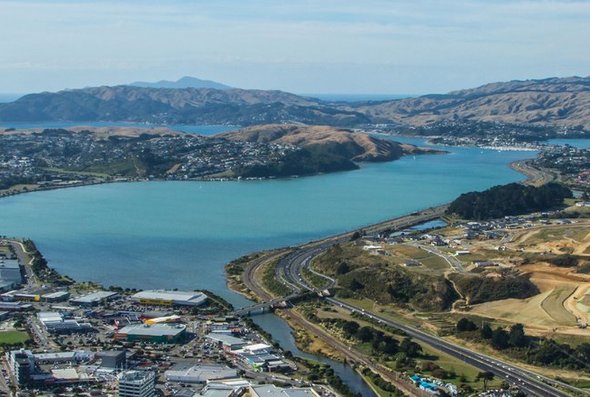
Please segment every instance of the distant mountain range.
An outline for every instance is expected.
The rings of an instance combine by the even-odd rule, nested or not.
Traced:
[[[232,87],[214,81],[208,80],[204,80],[189,76],[185,76],[176,81],[163,80],[156,82],[136,82],[129,84],[131,86],[147,88],[164,88],[173,89],[196,88],[205,88],[222,90],[231,89]]]
[[[272,123],[298,123],[353,127],[381,123],[393,125],[421,126],[442,121],[491,121],[512,124],[526,124],[590,129],[590,77],[569,77],[487,84],[477,88],[452,92],[444,95],[427,95],[414,98],[349,104],[328,102],[279,91],[202,88],[163,88],[168,82],[153,83],[162,88],[129,86],[99,87],[27,95],[11,103],[0,104],[0,121],[132,121],[186,124],[232,124],[245,126]],[[184,83],[180,80],[172,84],[187,84],[194,80],[190,78]]]
[[[539,80],[514,81],[488,84],[477,88],[457,91],[444,95],[429,95],[392,101],[387,101],[377,104],[362,104],[348,108],[366,115],[377,122],[395,122],[407,125],[423,125],[444,120],[459,121],[491,121],[512,124],[529,123],[539,125],[549,125],[561,127],[582,127],[590,132],[590,77],[571,77],[567,78],[551,78]]]

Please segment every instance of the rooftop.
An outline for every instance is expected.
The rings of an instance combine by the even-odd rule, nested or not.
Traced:
[[[20,266],[18,260],[14,259],[0,259],[0,268],[11,269],[20,269]]]
[[[272,385],[260,385],[258,386],[251,386],[252,393],[253,397],[295,397],[320,397],[317,393],[310,388],[280,388],[276,386]]]
[[[118,331],[118,333],[122,334],[144,336],[176,336],[186,330],[186,325],[178,324],[171,325],[167,324],[155,324],[153,325],[137,324],[126,326]]]
[[[166,301],[171,301],[178,304],[197,305],[204,303],[208,297],[204,293],[200,292],[186,291],[162,290],[145,290],[137,293],[131,297],[135,300],[143,300]]]
[[[107,299],[118,294],[116,292],[106,291],[96,291],[89,294],[75,298],[74,298],[69,301],[76,303],[96,303],[102,300]]]
[[[132,383],[143,383],[150,380],[150,379],[154,379],[155,375],[154,372],[148,371],[130,370],[122,372],[118,375],[119,382]]]
[[[245,345],[248,343],[244,340],[230,335],[219,333],[209,333],[206,337],[211,340],[223,343],[225,345]]]
[[[188,368],[168,370],[165,374],[167,379],[171,381],[176,381],[190,383],[204,383],[210,380],[231,378],[235,378],[237,375],[237,369],[232,369],[224,365],[204,364],[200,364]]]

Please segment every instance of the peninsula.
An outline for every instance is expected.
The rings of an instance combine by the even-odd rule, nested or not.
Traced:
[[[108,127],[79,127],[66,129],[22,130],[7,129],[0,133],[0,190],[3,195],[27,191],[107,182],[146,179],[171,180],[197,180],[289,177],[358,169],[358,162],[393,161],[406,154],[442,153],[371,136],[365,133],[329,127],[281,125],[266,125],[215,136],[205,136],[181,133],[165,128],[148,129]]]

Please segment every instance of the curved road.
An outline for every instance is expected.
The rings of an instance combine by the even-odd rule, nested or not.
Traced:
[[[557,384],[583,395],[590,395],[590,393],[536,374],[532,372],[483,354],[475,352],[413,327],[375,315],[338,299],[327,297],[327,301],[350,311],[358,313],[378,322],[401,330],[418,341],[425,343],[440,351],[457,358],[483,371],[488,371],[512,384],[516,385],[522,390],[534,396],[563,397],[570,395],[552,386]],[[347,241],[353,236],[353,231],[319,241],[310,243],[300,247],[280,260],[276,270],[277,277],[288,285],[294,292],[310,291],[321,293],[305,282],[301,273],[303,268],[308,267],[313,258],[324,252],[333,245]],[[364,230],[377,232],[389,229],[400,229],[440,217],[444,212],[446,205],[365,228]],[[334,280],[324,275],[333,285]]]

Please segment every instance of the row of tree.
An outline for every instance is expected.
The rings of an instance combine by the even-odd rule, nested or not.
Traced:
[[[456,331],[459,336],[488,343],[497,350],[501,350],[510,355],[534,365],[549,366],[568,369],[588,371],[588,362],[590,362],[590,343],[583,343],[573,347],[567,344],[557,342],[551,339],[527,335],[522,324],[514,324],[508,330],[498,327],[494,329],[486,323],[480,327],[471,320],[463,317],[456,323]]]
[[[329,327],[335,327],[341,329],[344,335],[348,339],[353,339],[363,343],[370,343],[374,353],[376,354],[393,355],[397,353],[404,353],[408,357],[418,357],[422,354],[422,350],[421,346],[410,338],[406,337],[400,342],[395,338],[385,333],[370,326],[359,326],[358,322],[340,319],[323,319],[324,324]]]

